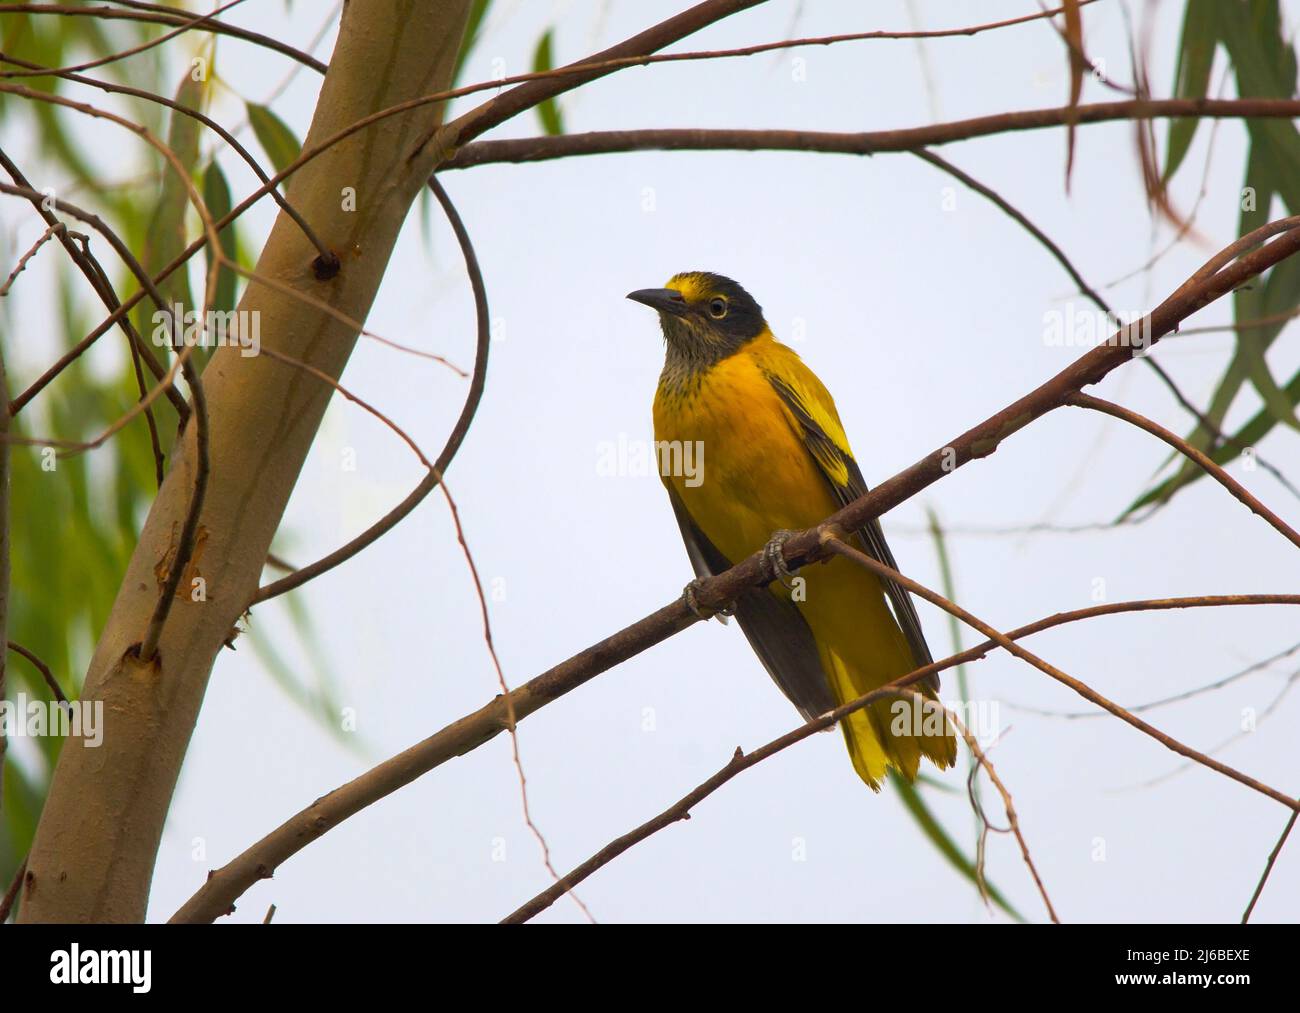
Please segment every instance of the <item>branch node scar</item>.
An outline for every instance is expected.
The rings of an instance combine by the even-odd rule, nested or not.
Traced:
[[[313,276],[319,281],[326,281],[332,279],[339,273],[341,266],[340,258],[331,250],[327,258],[324,254],[317,256],[312,263]]]

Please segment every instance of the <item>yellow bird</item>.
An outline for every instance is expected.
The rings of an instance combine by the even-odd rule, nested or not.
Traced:
[[[756,301],[735,281],[709,272],[675,274],[665,288],[634,291],[627,296],[658,311],[666,343],[666,358],[653,405],[654,430],[661,472],[697,578],[684,591],[685,602],[701,616],[694,591],[700,577],[718,573],[762,548],[777,582],[747,591],[735,604],[738,623],[774,681],[806,719],[815,717],[932,661],[909,592],[838,556],[791,579],[779,549],[792,530],[812,527],[867,491],[829,392],[796,353],[775,339]],[[922,754],[944,769],[956,763],[954,727],[936,707],[917,708],[902,698],[886,698],[852,714],[841,724],[855,771],[875,791],[891,765],[910,781],[916,776]],[[897,570],[877,520],[853,534],[861,549]],[[937,675],[916,685],[927,700],[937,699]]]

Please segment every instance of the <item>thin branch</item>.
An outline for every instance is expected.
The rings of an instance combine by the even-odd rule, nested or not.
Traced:
[[[469,140],[548,99],[626,67],[628,59],[646,56],[731,15],[759,5],[765,0],[705,0],[619,43],[585,59],[550,71],[518,76],[498,84],[519,81],[523,82],[452,121],[437,128],[416,145],[410,157],[418,157],[431,143],[437,152],[451,152]],[[482,86],[471,86],[471,90],[482,90]]]
[[[1008,112],[918,127],[853,133],[790,130],[700,129],[656,129],[603,131],[476,142],[462,146],[439,166],[440,170],[462,169],[485,164],[534,162],[566,157],[654,150],[663,151],[708,150],[821,152],[860,155],[908,151],[991,135],[1067,125],[1073,114],[1079,125],[1147,118],[1295,118],[1300,115],[1300,99],[1209,99],[1117,100],[1083,105]]]
[[[32,70],[33,76],[46,75],[58,77],[110,93],[127,95],[159,104],[201,123],[219,136],[249,167],[261,183],[268,184],[269,177],[258,161],[238,139],[222,125],[201,111],[184,105],[163,95],[141,89],[84,76],[71,71],[48,68],[32,62],[0,54],[0,62],[13,63]],[[337,260],[336,256],[274,185],[266,192],[301,230],[306,238],[317,250],[323,261],[329,263]]]
[[[539,843],[545,867],[557,882],[560,877],[553,865],[547,841],[531,815],[527,790],[527,781],[520,754],[513,710],[510,706],[510,692],[493,640],[487,602],[474,558],[468,544],[458,509],[444,481],[441,486],[449,508],[458,540],[469,569],[481,611],[485,642],[501,688],[502,696],[507,702],[507,724],[512,743],[512,753],[520,787],[524,823]],[[382,412],[350,391],[323,371],[307,363],[272,349],[264,348],[264,352],[272,358],[300,369],[320,380],[376,418],[401,438],[415,454],[431,475],[435,468],[418,445],[403,429]],[[594,921],[587,907],[575,894],[572,898],[589,920]]]
[[[1110,318],[1117,319],[1113,309],[1095,289],[1089,285],[1061,248],[1017,208],[998,193],[946,160],[932,152],[922,149],[912,152],[918,157],[952,176],[996,205],[1026,230],[1046,249],[1077,285],[1081,293]],[[1183,392],[1169,373],[1149,355],[1143,360],[1157,375],[1181,405],[1221,442],[1234,445],[1235,441],[1223,433]],[[1271,464],[1259,462],[1264,467],[1289,486],[1284,476]]]
[[[242,266],[219,252],[218,257],[222,266],[254,283],[261,284],[279,293],[312,307],[357,331],[359,335],[399,351],[443,365],[462,378],[468,378],[470,374],[444,357],[427,351],[386,338],[365,328],[360,321],[320,298],[277,279]]]
[[[161,488],[165,475],[165,460],[158,428],[152,407],[143,407],[146,420],[155,467],[156,488]],[[111,292],[113,300],[116,301],[116,294],[111,282],[97,259],[91,253],[89,247],[89,237],[81,233],[72,233],[73,238],[78,242],[89,265],[95,272],[104,291]],[[148,398],[148,387],[144,375],[140,348],[133,341],[128,343],[133,374],[137,385],[138,396],[137,403],[144,405]]]
[[[877,40],[917,40],[971,36],[1044,19],[1061,12],[1063,8],[1026,15],[1010,19],[950,29],[910,31],[875,31],[783,40],[730,49],[668,53],[653,52],[659,48],[727,16],[757,5],[764,0],[714,0],[699,5],[599,54],[559,68],[529,72],[458,88],[459,95],[510,85],[531,84],[527,93],[520,89],[487,103],[435,132],[445,144],[463,143],[469,133],[479,134],[556,94],[617,70],[655,64],[748,57],[777,50]],[[563,82],[568,77],[581,77],[579,81]]]
[[[1012,797],[979,743],[959,717],[950,709],[944,707],[948,720],[955,725],[978,762],[971,772],[971,798],[979,811],[974,790],[974,781],[978,768],[983,767],[1002,800],[1010,830],[1019,843],[1023,860],[1031,875],[1053,923],[1059,924],[1060,920],[1053,905],[1032,857],[1020,826]],[[918,702],[923,702],[923,698],[913,690],[909,690],[909,695]],[[990,827],[987,819],[983,819],[984,828]],[[981,874],[981,886],[983,889],[983,879]]]
[[[531,815],[527,787],[527,780],[520,755],[516,718],[511,700],[511,694],[493,640],[487,602],[477,567],[465,536],[458,509],[445,481],[441,483],[441,490],[448,504],[459,541],[470,572],[480,608],[485,642],[492,661],[506,706],[507,730],[511,740],[512,755],[519,783],[524,822],[539,844],[544,865],[554,882],[559,883],[561,878],[553,863],[548,843]],[[585,903],[571,890],[565,891],[589,921],[594,924],[595,920]]]
[[[1180,329],[1178,336],[1182,337],[1205,334],[1227,332],[1236,332],[1268,327],[1281,323],[1286,323],[1300,316],[1300,308],[1272,314],[1261,317],[1237,322]]]
[[[428,473],[404,500],[360,535],[321,559],[260,588],[249,603],[250,607],[301,585],[351,558],[393,528],[414,509],[437,485],[462,444],[477,411],[485,386],[491,327],[485,284],[472,243],[463,222],[437,177],[430,177],[428,184],[444,211],[460,246],[474,296],[477,328],[475,363],[465,403],[442,451]]]
[[[954,616],[992,640],[1009,652],[1160,743],[1170,750],[1199,763],[1294,810],[1300,806],[1300,802],[1262,782],[1174,739],[1016,643],[1008,637],[959,606],[846,543],[829,530],[823,536],[823,542],[832,552],[851,560],[880,577],[891,580]]]
[[[774,50],[882,39],[916,39],[967,36],[1047,18],[1060,11],[1048,11],[997,22],[954,29],[923,31],[880,31],[778,41],[734,49],[662,54],[655,51],[723,18],[758,5],[764,0],[708,0],[593,56],[559,68],[522,74],[458,89],[463,94],[509,84],[521,85],[432,132],[416,150],[418,154],[433,137],[443,150],[452,150],[474,137],[545,100],[607,74],[630,67],[661,63],[746,57]]]
[[[112,312],[122,306],[98,261],[85,243],[80,250],[68,231],[59,233],[60,241],[69,257],[87,279],[107,309]],[[26,390],[11,399],[9,412],[14,415],[69,364],[82,354],[91,342],[85,340],[63,356]],[[124,311],[115,321],[122,329],[130,346],[136,349],[157,380],[164,376],[164,369],[138,333]],[[4,151],[0,148],[0,163],[15,184],[33,190],[30,182]],[[189,406],[174,388],[167,387],[168,396],[182,423],[188,417]],[[41,200],[30,200],[36,211],[49,226],[58,225],[60,220],[45,206],[43,195]],[[99,333],[106,332],[111,323]]]
[[[281,53],[323,75],[327,69],[326,64],[275,38],[216,20],[213,13],[196,19],[191,11],[154,4],[117,0],[125,9],[102,6],[76,7],[59,4],[21,3],[0,4],[0,13],[25,13],[89,17],[105,20],[129,20],[139,22],[181,26],[186,30],[197,30],[224,35]]]
[[[14,282],[25,269],[28,263],[39,251],[43,245],[57,234],[66,230],[66,224],[62,222],[56,222],[47,227],[42,234],[28,250],[21,256],[3,284],[0,288],[0,297],[7,296]]]
[[[0,926],[7,921],[17,897],[26,873],[27,858],[25,857],[16,871],[3,897],[0,901]]]
[[[1081,393],[1076,393],[1067,401],[1071,405],[1100,412],[1129,423],[1155,436],[1192,461],[1226,489],[1245,506],[1266,521],[1296,547],[1300,549],[1300,535],[1205,454],[1183,439],[1147,417],[1108,401]]]
[[[1246,924],[1249,920],[1267,882],[1278,857],[1295,826],[1300,815],[1300,811],[1293,811],[1282,833],[1275,846],[1270,853],[1264,870],[1252,896],[1242,916],[1241,923]]]
[[[135,655],[142,662],[150,662],[154,657],[182,578],[193,554],[210,473],[208,417],[206,399],[199,375],[189,356],[181,354],[177,358],[191,392],[192,416],[195,426],[196,450],[194,482],[186,514],[171,562],[171,567],[154,610]]]
[[[55,447],[60,449],[60,457],[71,456],[99,448],[142,413],[147,413],[154,402],[166,391],[174,388],[176,375],[182,371],[196,346],[186,346],[175,359],[160,381],[122,415],[111,423],[98,435],[90,440],[78,441],[54,437],[38,437],[9,434],[5,439],[9,442],[22,445]]]
[[[110,54],[81,64],[60,68],[56,72],[75,72],[90,69],[125,59],[156,47],[193,28],[201,27],[204,22],[210,21],[216,16],[245,1],[243,0],[230,0],[226,4],[205,15],[192,16],[189,20],[173,30],[123,51]],[[37,76],[47,71],[0,71],[0,78],[19,78]]]
[[[68,699],[58,683],[49,666],[30,650],[9,639],[7,643],[7,649],[19,654],[35,667],[59,704],[68,704]],[[0,918],[1,924],[4,918]]]
[[[1213,682],[1153,700],[1127,706],[1132,713],[1142,713],[1187,700],[1225,687],[1266,668],[1300,651],[1300,643],[1296,643],[1268,657],[1252,663]],[[1068,711],[1052,710],[1011,703],[1012,709],[1036,716],[1069,720],[1085,720],[1103,718],[1107,716],[1090,710]]]
[[[1300,668],[1289,674],[1278,691],[1259,714],[1250,729],[1242,728],[1205,750],[1207,754],[1216,756],[1223,753],[1234,744],[1254,734],[1279,708],[1294,686],[1300,683]],[[1154,787],[1195,768],[1195,764],[1188,762],[1178,764],[1168,771],[1128,786],[1122,790],[1134,790]]]

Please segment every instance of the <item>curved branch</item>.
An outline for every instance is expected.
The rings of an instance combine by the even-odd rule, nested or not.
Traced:
[[[361,534],[330,554],[259,589],[249,603],[249,608],[301,585],[351,558],[398,524],[437,486],[461,445],[476,414],[485,386],[490,340],[490,317],[484,280],[467,229],[442,185],[431,175],[428,185],[443,208],[460,246],[474,296],[477,323],[476,358],[468,393],[460,415],[436,461],[431,465],[428,473],[408,496],[391,511]]]
[[[1060,920],[1033,859],[1022,831],[1012,797],[977,739],[951,709],[944,707],[947,719],[956,726],[977,762],[970,772],[968,786],[971,801],[981,825],[981,839],[979,850],[981,858],[984,854],[983,840],[992,827],[984,813],[976,792],[975,778],[980,767],[985,770],[992,784],[1001,797],[1008,822],[1008,828],[1019,844],[1022,856],[1053,923],[1060,924]],[[909,689],[908,693],[918,706],[923,706],[926,700],[915,691]],[[987,893],[981,868],[979,883],[982,895]]]
[[[47,686],[59,704],[67,704],[68,700],[49,666],[32,651],[9,639],[7,643],[7,649],[23,656],[42,676]],[[1,925],[4,918],[0,918]]]
[[[856,563],[880,577],[894,581],[975,629],[1009,652],[1180,755],[1199,763],[1294,810],[1300,807],[1300,802],[1262,782],[1174,739],[1016,643],[1010,638],[954,603],[841,540],[836,534],[828,531],[823,534],[823,544],[831,551]]]
[[[1209,457],[1180,437],[1145,416],[1116,404],[1093,396],[1077,393],[1068,400],[1069,405],[1095,410],[1126,422],[1155,436],[1192,461],[1226,489],[1247,508],[1262,518],[1294,545],[1300,549],[1300,535]]]
[[[998,193],[945,159],[924,149],[918,149],[913,154],[961,182],[993,203],[1020,225],[1049,252],[1080,289],[1081,293],[1111,319],[1117,319],[1113,309],[1095,289],[1089,285],[1061,248],[1017,208]],[[1233,438],[1227,435],[1186,396],[1166,370],[1151,357],[1144,357],[1144,362],[1158,376],[1181,406],[1221,442],[1240,447]],[[1276,467],[1264,461],[1258,461],[1262,466],[1290,488],[1290,483]]]

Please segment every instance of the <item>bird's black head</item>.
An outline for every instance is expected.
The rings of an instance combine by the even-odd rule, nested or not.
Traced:
[[[734,280],[709,272],[684,272],[672,276],[665,288],[641,290],[630,293],[628,298],[651,307],[658,312],[668,348],[668,360],[693,369],[705,368],[730,355],[768,330],[761,308],[750,294]]]

